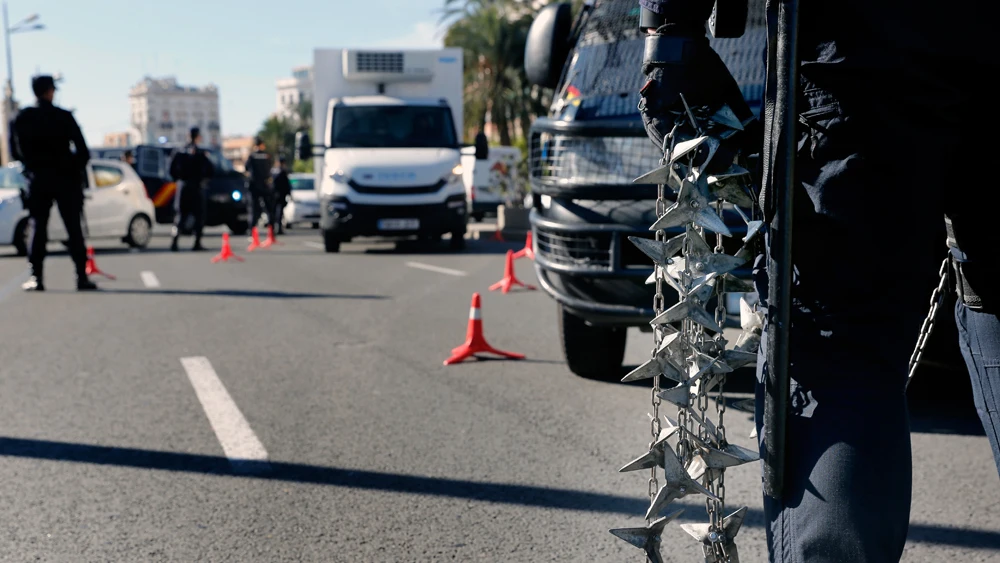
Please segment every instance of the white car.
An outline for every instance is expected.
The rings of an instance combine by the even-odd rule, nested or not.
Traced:
[[[87,241],[95,239],[118,239],[135,248],[146,248],[152,237],[152,219],[155,215],[155,210],[141,179],[128,163],[112,160],[92,159],[87,166],[88,186],[85,192],[84,215],[86,228],[85,235]],[[0,245],[14,245],[18,255],[25,256],[30,245],[30,231],[27,211],[23,208],[18,189],[26,184],[19,162],[0,169]],[[67,234],[57,205],[53,204],[48,226],[49,240],[53,242],[67,241]]]
[[[306,223],[311,224],[312,228],[319,228],[320,210],[316,189],[318,183],[315,174],[303,173],[289,174],[292,201],[286,204],[283,213],[283,219],[286,229],[298,224]]]

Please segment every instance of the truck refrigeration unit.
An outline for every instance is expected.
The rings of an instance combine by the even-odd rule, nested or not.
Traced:
[[[320,206],[320,223],[326,252],[338,252],[341,244],[356,237],[411,238],[434,241],[449,233],[452,250],[464,249],[468,212],[461,160],[463,121],[463,52],[458,47],[435,50],[377,50],[319,49],[314,52],[313,133],[316,145],[305,131],[296,135],[300,159],[315,158]]]

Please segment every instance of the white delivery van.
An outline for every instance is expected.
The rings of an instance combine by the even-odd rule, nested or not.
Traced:
[[[481,221],[487,215],[496,216],[498,206],[503,205],[508,200],[515,200],[519,191],[517,169],[523,160],[523,154],[518,147],[489,147],[488,157],[483,159],[481,154],[477,156],[475,147],[462,148],[462,164],[470,216],[474,221]]]
[[[379,50],[319,49],[314,52],[314,135],[316,143],[303,131],[296,136],[300,158],[315,158],[320,206],[320,223],[326,252],[338,252],[342,243],[359,237],[439,239],[449,232],[451,248],[457,250],[464,248],[468,216],[461,156],[463,73],[462,50],[456,47],[434,50]]]

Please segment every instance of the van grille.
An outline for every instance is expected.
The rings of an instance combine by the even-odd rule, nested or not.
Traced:
[[[424,194],[437,193],[445,184],[445,180],[439,180],[436,184],[421,186],[402,186],[396,187],[363,185],[358,183],[353,180],[349,180],[348,184],[356,191],[363,194],[390,195],[401,195]]]
[[[620,185],[624,187],[632,186],[634,179],[658,167],[662,155],[646,137],[582,137],[542,132],[532,135],[530,150],[530,173],[534,180],[550,184],[591,185]]]
[[[597,270],[611,270],[611,257],[612,235],[608,233],[597,233],[593,232],[581,233],[551,230],[541,226],[535,226],[536,242],[539,254],[551,263],[578,268],[585,268]]]

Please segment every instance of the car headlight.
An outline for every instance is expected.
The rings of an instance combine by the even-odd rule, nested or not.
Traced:
[[[238,190],[234,190],[231,195],[232,195],[232,199],[235,201],[240,201],[242,198],[242,193]]]

